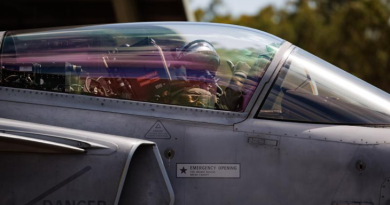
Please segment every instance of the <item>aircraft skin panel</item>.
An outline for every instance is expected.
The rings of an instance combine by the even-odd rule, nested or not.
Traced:
[[[186,154],[186,160],[212,163],[222,158],[221,163],[240,163],[242,168],[240,179],[217,179],[213,180],[197,179],[186,179],[184,183],[187,191],[185,195],[186,204],[194,204],[195,198],[198,203],[204,204],[208,201],[228,201],[234,204],[252,204],[260,199],[263,204],[328,204],[335,193],[339,184],[345,173],[345,166],[351,159],[356,149],[356,145],[340,144],[337,148],[330,144],[305,141],[298,139],[290,139],[280,136],[280,146],[276,148],[248,143],[248,137],[265,138],[252,133],[248,134],[244,133],[229,134],[221,130],[208,130],[209,134],[202,136],[197,135],[200,129],[193,128],[188,138],[191,145]],[[209,141],[207,146],[200,144],[206,137]],[[208,187],[208,189],[202,189],[194,191],[195,187]],[[215,196],[211,199],[210,193],[221,193]],[[216,154],[212,154],[214,149],[222,150]],[[330,154],[323,155],[324,151],[332,150]],[[279,139],[276,135],[271,139]],[[202,148],[202,152],[196,151]],[[316,160],[322,163],[312,162]],[[219,131],[220,135],[214,133]],[[303,165],[305,170],[301,171]]]
[[[79,149],[82,149],[84,154],[91,155],[109,155],[117,151],[118,145],[114,144],[110,142],[93,139],[93,143],[90,139],[89,141],[78,139],[74,139],[72,135],[61,133],[60,137],[57,133],[52,133],[47,135],[48,131],[44,132],[47,134],[38,133],[36,129],[31,130],[25,127],[21,128],[16,128],[11,125],[7,126],[3,124],[1,127],[2,131],[5,133],[16,136],[19,138],[27,139],[30,141],[36,141],[40,142],[41,141],[46,142],[50,144],[58,144],[62,146],[66,146]]]
[[[165,166],[163,162],[162,158],[160,154],[160,152],[157,146],[154,146],[153,148],[154,154],[160,167],[161,171],[162,174],[165,182],[166,182],[167,188],[169,193],[170,201],[169,205],[174,205],[175,203],[175,196],[174,191],[172,186],[168,175],[166,171],[165,170]]]
[[[332,189],[329,188],[329,181],[318,182],[320,186],[328,187],[322,191],[328,191],[332,190],[333,201],[342,204],[348,202],[352,203],[358,201],[364,204],[378,204],[379,199],[383,204],[387,195],[382,193],[380,199],[377,194],[381,192],[381,184],[385,182],[389,175],[390,167],[383,156],[389,155],[389,142],[387,138],[389,130],[385,128],[379,128],[355,126],[329,125],[285,122],[256,119],[252,119],[236,125],[234,129],[239,132],[246,132],[249,127],[254,132],[249,135],[265,138],[270,135],[281,137],[280,146],[280,150],[284,149],[293,159],[287,160],[292,163],[300,163],[304,158],[308,158],[306,162],[302,162],[301,166],[305,166],[304,174],[313,173],[320,173],[321,180],[336,179],[337,185]],[[296,171],[292,171],[290,176],[297,179],[289,178],[281,179],[281,181],[287,181],[292,182],[295,186],[305,182],[304,178],[310,175],[300,176]],[[292,192],[290,200],[305,193],[298,193]],[[334,171],[340,169],[340,173],[339,177],[333,176]],[[282,166],[288,166],[289,162],[284,161]],[[307,183],[316,183],[314,179],[307,181]],[[294,147],[299,147],[299,149],[288,151]],[[321,164],[315,165],[317,160],[321,161]],[[336,161],[339,163],[337,168],[335,164],[331,165]],[[319,187],[311,187],[315,190],[319,190]],[[302,188],[293,189],[299,192]],[[322,146],[327,146],[327,148],[321,149]],[[295,170],[300,169],[298,165]],[[287,193],[291,193],[291,188]],[[305,151],[315,148],[311,151]]]
[[[129,168],[132,158],[139,147],[140,146],[150,144],[148,145],[152,145],[155,143],[151,143],[141,142],[143,143],[138,143],[136,144],[132,147],[126,160],[126,164],[125,164],[123,173],[122,174],[119,186],[119,189],[114,204],[118,204],[119,203],[123,188]],[[163,164],[157,147],[155,145],[153,148],[153,153],[158,160],[160,166],[161,172],[162,173],[163,173],[164,180],[167,186],[169,193],[170,202],[169,205],[173,205],[174,203],[174,193],[169,180],[167,176],[164,168],[164,164]]]
[[[73,127],[144,139],[147,134],[156,123],[160,121],[172,138],[166,139],[148,139],[157,143],[160,149],[160,155],[164,157],[164,151],[172,148],[175,152],[174,158],[170,159],[163,157],[164,164],[175,194],[175,204],[197,204],[211,201],[218,202],[231,202],[251,205],[261,197],[269,204],[303,203],[312,204],[329,204],[333,199],[337,201],[359,201],[363,202],[372,201],[376,204],[380,187],[377,182],[383,183],[386,174],[375,175],[368,170],[380,165],[384,170],[390,170],[382,159],[374,160],[379,152],[386,156],[388,144],[378,145],[372,141],[361,143],[348,142],[348,133],[353,133],[357,137],[373,137],[386,134],[388,129],[348,126],[333,126],[314,124],[293,123],[254,119],[232,126],[151,118],[145,117],[55,107],[50,109],[51,114],[50,118],[45,117],[43,110],[48,108],[40,105],[4,103],[0,108],[12,109],[30,116],[34,115],[39,123],[56,125],[63,127]],[[240,179],[233,179],[177,178],[177,165],[182,163],[199,164],[240,164],[241,168]],[[372,189],[361,194],[356,183],[368,183]],[[368,165],[365,170],[359,172],[356,168],[356,163],[359,159]],[[18,113],[14,115],[7,114],[7,118],[18,118]],[[346,191],[349,197],[334,197],[343,195]],[[357,187],[354,189],[338,187]],[[330,130],[327,132],[319,132],[326,129]],[[318,139],[322,136],[328,139]],[[303,171],[300,167],[307,167]],[[357,177],[361,175],[368,178]],[[264,144],[265,140],[270,144]]]
[[[339,125],[334,125],[302,123],[296,123],[277,121],[257,119],[251,119],[241,123],[239,123],[234,126],[235,131],[240,131],[245,132],[250,127],[254,133],[268,134],[263,131],[266,127],[269,134],[282,135],[280,136],[292,137],[311,140],[327,141],[341,143],[347,143],[361,145],[368,145],[389,144],[390,142],[387,137],[389,130],[385,128]],[[280,127],[286,127],[289,129],[280,129]]]
[[[80,148],[59,143],[52,142],[44,140],[35,139],[9,134],[0,133],[0,151],[7,152],[25,152],[48,153],[73,153],[78,154],[86,152],[84,149]]]
[[[52,204],[61,203],[65,204],[68,200],[71,203],[79,203],[83,201],[94,201],[94,203],[109,204],[114,202],[116,191],[119,181],[119,175],[124,164],[124,155],[119,153],[109,157],[104,157],[96,155],[88,155],[88,158],[74,154],[70,155],[58,154],[54,155],[30,154],[21,154],[3,153],[1,157],[2,167],[6,167],[2,172],[1,178],[3,187],[1,191],[3,196],[1,200],[1,204]],[[115,155],[120,158],[115,163],[111,161]],[[103,182],[108,190],[99,188]],[[95,180],[98,176],[99,180]]]
[[[16,88],[0,87],[0,101],[6,102],[25,103],[54,107],[63,107],[74,108],[82,110],[90,110],[115,113],[162,118],[184,120],[196,120],[201,122],[205,122],[221,124],[233,124],[244,120],[248,114],[244,113],[215,110],[204,110],[199,108],[195,108],[171,105],[166,105],[144,102],[138,102],[116,99],[109,99],[96,97],[77,95],[58,93],[50,93],[43,91],[35,91]]]
[[[388,202],[389,198],[387,186],[389,175],[388,171],[390,167],[384,158],[378,156],[389,156],[389,144],[381,144],[379,145],[360,145],[357,149],[349,164],[345,175],[339,186],[337,193],[334,197],[334,201],[351,201],[351,199],[359,199],[367,204],[384,204]],[[360,197],[355,193],[361,193]]]
[[[122,137],[67,129],[4,119],[0,119],[0,128],[2,137],[15,138],[15,135],[7,134],[11,132],[26,133],[39,133],[46,136],[46,139],[59,140],[68,144],[70,139],[82,142],[77,145],[83,147],[87,143],[94,146],[87,147],[83,152],[79,154],[58,152],[57,154],[50,154],[19,151],[15,153],[7,150],[2,150],[0,162],[2,169],[0,192],[3,194],[0,200],[1,204],[41,204],[45,205],[54,204],[80,204],[87,203],[101,205],[116,204],[122,195],[128,193],[118,190],[123,184],[129,169],[135,169],[130,160],[136,150],[138,150],[140,145],[152,147],[153,151],[152,155],[156,157],[157,162],[162,160],[155,155],[157,148],[153,142],[136,139]],[[166,190],[171,195],[166,200],[173,204],[173,194],[171,186],[164,174],[165,170],[163,166],[162,162],[158,162],[159,170],[155,170],[162,173],[164,184],[158,186],[166,186]],[[116,151],[109,154],[105,154],[93,153],[95,149],[110,149],[109,146],[118,144]],[[36,143],[30,146],[41,146],[37,143],[45,143],[49,144],[49,142],[31,137],[19,137],[18,138],[23,141],[32,141]],[[53,136],[63,136],[65,141]],[[51,142],[51,145],[58,146],[59,143]],[[69,146],[62,144],[63,147]]]

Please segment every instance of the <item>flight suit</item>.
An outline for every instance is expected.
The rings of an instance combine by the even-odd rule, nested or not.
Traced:
[[[179,94],[178,94],[171,100],[171,104],[175,104],[185,106],[196,107],[214,109],[215,107],[216,100],[216,96],[211,94],[211,92],[201,88],[195,86],[193,87],[186,87],[181,90]]]
[[[246,85],[246,80],[248,76],[247,76],[250,69],[250,67],[247,63],[239,61],[235,66],[232,64],[228,64],[230,65],[233,72],[233,76],[230,82],[228,87],[226,88],[224,93],[219,97],[216,106],[216,108],[222,110],[236,111],[242,109],[243,95],[244,88]]]
[[[217,100],[215,93],[209,89],[205,88],[205,84],[201,81],[192,82],[188,79],[186,71],[184,67],[179,67],[181,68],[175,69],[175,78],[178,79],[171,82],[171,104],[184,106],[206,108],[215,109],[215,104]],[[203,86],[200,85],[203,84]]]
[[[176,77],[180,80],[171,84],[171,104],[194,107],[235,111],[242,109],[241,107],[244,100],[243,97],[243,91],[245,88],[247,76],[251,66],[244,62],[238,62],[235,66],[231,64],[233,72],[233,76],[228,87],[227,87],[222,95],[217,95],[216,90],[211,84],[206,90],[204,86],[199,86],[199,83],[195,84],[191,84],[187,79],[185,71],[182,69],[176,69],[178,77]]]

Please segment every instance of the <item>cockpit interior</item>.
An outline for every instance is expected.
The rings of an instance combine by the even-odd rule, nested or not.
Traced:
[[[131,32],[121,30],[109,33],[104,29],[88,30],[68,30],[61,32],[32,33],[28,32],[14,33],[8,32],[3,41],[1,57],[1,85],[11,87],[86,95],[140,101],[235,111],[243,111],[276,51],[270,47],[279,45],[270,43],[263,52],[250,47],[240,49],[227,47],[213,38],[205,36],[192,37],[188,39],[186,35],[172,29],[154,27],[152,28],[139,28]]]

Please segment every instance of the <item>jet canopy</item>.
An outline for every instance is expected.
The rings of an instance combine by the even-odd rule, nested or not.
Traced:
[[[301,49],[296,48],[285,63],[282,68],[258,114],[259,118],[305,122],[343,124],[360,124],[364,125],[373,124],[390,124],[390,101],[389,94],[334,66],[316,57]]]
[[[4,38],[1,55],[1,85],[11,87],[67,93],[128,100],[240,112],[244,111],[256,88],[283,40],[268,34],[254,30],[223,25],[204,24],[162,23],[156,24],[144,23],[142,24],[125,24],[90,26],[49,30],[35,30],[31,31],[7,32]]]
[[[110,98],[178,106],[235,112],[243,112],[242,116],[247,117],[250,111],[257,112],[257,117],[264,119],[316,123],[374,125],[390,123],[390,99],[388,94],[326,62],[298,48],[283,46],[283,40],[266,33],[247,28],[217,24],[183,23],[137,23],[133,24],[121,24],[6,32],[2,42],[1,53],[0,85],[10,87],[89,96],[93,97]],[[260,106],[255,104],[255,100],[262,101]],[[271,84],[270,90],[265,89]]]

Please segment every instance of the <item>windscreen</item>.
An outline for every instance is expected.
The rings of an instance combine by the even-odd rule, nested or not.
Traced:
[[[162,23],[158,25],[150,24],[124,24],[91,26],[32,31],[8,32],[4,39],[1,57],[1,85],[11,87],[103,97],[212,109],[242,112],[246,107],[263,75],[281,44],[282,40],[266,33],[239,27],[210,24]]]
[[[301,49],[295,49],[283,66],[258,115],[261,118],[306,122],[320,123],[349,124],[360,124],[364,125],[375,124],[390,124],[390,98],[389,94],[330,64],[316,57]]]

